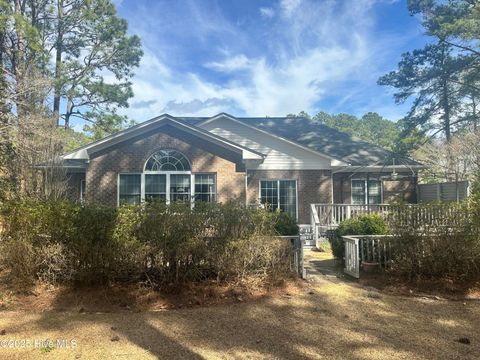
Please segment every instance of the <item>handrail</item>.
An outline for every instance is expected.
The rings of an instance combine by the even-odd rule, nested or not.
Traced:
[[[455,226],[456,220],[453,215],[455,211],[455,206],[451,205],[446,206],[442,204],[429,206],[425,206],[420,204],[408,204],[399,206],[395,204],[367,204],[363,205],[343,204],[311,204],[312,220],[312,226],[332,228],[339,225],[343,221],[360,216],[364,214],[378,214],[388,222],[398,225],[407,225],[412,227],[419,226]],[[460,212],[460,216],[466,216]]]
[[[363,205],[347,204],[311,204],[312,221],[312,225],[315,224],[318,226],[335,226],[345,220],[356,217],[359,215],[367,213],[378,213],[382,214],[387,213],[391,205],[387,204],[367,204]]]

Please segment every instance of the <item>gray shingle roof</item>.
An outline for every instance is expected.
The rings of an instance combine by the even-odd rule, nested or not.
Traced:
[[[342,160],[352,165],[357,166],[375,165],[379,166],[392,165],[394,157],[396,165],[422,165],[411,159],[397,155],[380,147],[361,140],[350,135],[332,128],[325,125],[314,123],[307,119],[302,117],[234,117],[239,121],[305,146],[334,158]],[[195,125],[210,118],[204,117],[181,117],[176,118],[191,125]]]

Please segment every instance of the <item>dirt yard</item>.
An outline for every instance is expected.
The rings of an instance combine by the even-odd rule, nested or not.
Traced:
[[[7,340],[20,340],[31,341],[27,349],[0,349],[0,359],[244,359],[480,359],[480,302],[473,300],[445,300],[441,297],[411,296],[397,296],[367,288],[347,279],[340,279],[327,271],[321,274],[311,269],[310,281],[303,287],[282,292],[270,297],[258,297],[250,301],[239,297],[232,301],[204,307],[200,306],[177,309],[160,309],[156,311],[142,311],[125,306],[112,312],[94,311],[94,299],[79,299],[77,309],[63,309],[59,306],[43,311],[10,310],[18,308],[0,295],[4,307],[0,311],[0,347],[13,344]],[[70,348],[62,348],[57,344],[51,349],[36,347],[44,339],[63,339]],[[321,265],[331,263],[330,259],[322,255],[310,254],[311,262]],[[27,344],[19,342],[16,346]]]

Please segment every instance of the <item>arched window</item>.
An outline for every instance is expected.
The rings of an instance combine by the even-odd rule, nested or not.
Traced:
[[[145,167],[145,171],[190,171],[191,169],[190,163],[186,157],[183,154],[176,150],[168,149],[164,149],[156,152],[147,160]]]

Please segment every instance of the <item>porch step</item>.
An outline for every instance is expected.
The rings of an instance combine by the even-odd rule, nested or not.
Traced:
[[[314,238],[314,236],[311,225],[307,224],[302,224],[300,225],[299,226],[299,230],[300,236],[302,240],[304,249],[314,249],[316,248],[316,244]]]
[[[316,244],[315,240],[311,239],[306,239],[303,241],[304,247],[315,247],[316,245]]]

